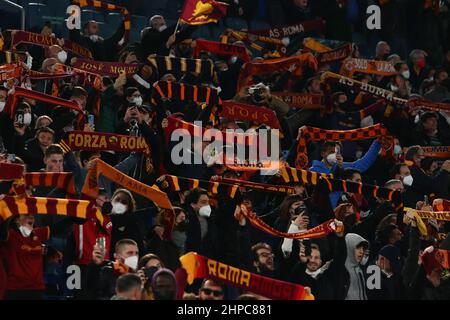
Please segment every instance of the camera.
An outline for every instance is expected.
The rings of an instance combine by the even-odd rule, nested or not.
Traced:
[[[266,98],[265,93],[269,92],[268,91],[268,87],[262,83],[258,83],[258,84],[253,86],[248,89],[248,92],[252,99],[256,104],[259,104],[265,101]]]
[[[303,212],[303,213],[305,213],[303,214],[308,216],[309,215],[308,210],[308,208],[304,205],[297,207],[294,212],[295,212],[294,214],[295,218]]]
[[[300,240],[303,245],[305,248],[305,256],[310,256],[311,254],[311,240],[309,239],[303,239],[301,240]]]

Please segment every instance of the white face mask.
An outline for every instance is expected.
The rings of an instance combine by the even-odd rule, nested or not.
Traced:
[[[138,265],[138,256],[130,256],[124,260],[124,264],[131,268],[131,269],[136,270]]]
[[[230,62],[233,64],[237,62],[238,57],[237,56],[233,56],[230,58]]]
[[[206,205],[208,206],[204,206],[199,209],[199,214],[200,216],[208,218],[210,215],[212,210],[210,206],[211,205]]]
[[[413,177],[410,175],[406,176],[403,179],[403,184],[406,186],[412,186],[413,182]]]
[[[114,214],[124,214],[127,210],[129,208],[125,205],[119,202],[112,202],[112,208],[113,206],[111,213]]]
[[[328,155],[326,159],[329,164],[335,164],[337,161],[336,157],[336,153],[332,153]]]
[[[19,229],[21,233],[24,237],[29,237],[31,235],[32,229],[26,226],[20,226]]]
[[[0,111],[1,113],[4,109],[6,102],[0,102]]]
[[[401,146],[399,145],[395,145],[394,147],[394,151],[393,149],[395,155],[397,155],[401,154],[402,150]]]
[[[99,40],[99,36],[97,35],[90,35],[89,37],[91,41],[96,42]]]
[[[406,79],[409,79],[410,75],[410,71],[408,70],[404,71],[400,74]]]
[[[159,27],[158,31],[161,32],[162,32],[167,29],[167,25],[163,25]]]
[[[67,52],[63,50],[59,52],[58,51],[57,57],[60,62],[64,64],[66,62],[67,58]]]
[[[31,113],[24,113],[23,118],[23,124],[26,125],[30,125],[32,120],[32,116]]]
[[[143,98],[141,97],[136,97],[133,99],[133,103],[137,106],[138,106],[138,107],[142,105],[143,101]]]

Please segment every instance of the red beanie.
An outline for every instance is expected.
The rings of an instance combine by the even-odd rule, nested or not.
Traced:
[[[425,271],[427,275],[431,274],[433,270],[438,269],[442,269],[442,267],[438,260],[436,258],[436,252],[435,250],[431,252],[425,252],[422,257],[422,263]]]

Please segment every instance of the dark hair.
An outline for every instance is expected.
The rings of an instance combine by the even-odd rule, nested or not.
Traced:
[[[266,249],[272,251],[272,249],[270,245],[268,244],[263,242],[259,242],[251,247],[251,249],[253,257],[253,261],[255,262],[259,260],[259,255],[256,253],[261,249]]]
[[[125,245],[131,245],[138,246],[136,242],[137,241],[135,241],[131,239],[122,239],[117,242],[116,241],[115,248],[115,253],[117,253],[120,248],[121,247]]]
[[[30,104],[24,101],[20,101],[22,102],[18,103],[14,110],[15,112],[20,111],[21,111],[27,108],[30,109],[31,109],[31,108]]]
[[[132,194],[129,190],[121,188],[119,189],[117,189],[113,194],[111,198],[111,200],[119,193],[123,193],[127,195],[128,196],[130,201],[129,202],[128,212],[132,213],[133,212],[135,211],[136,207],[136,203],[134,198]]]
[[[405,61],[401,61],[397,62],[394,66],[395,70],[398,72],[400,69],[402,65],[407,64]]]
[[[88,93],[83,87],[79,86],[75,86],[72,90],[71,97],[78,97],[76,98],[87,97],[88,95]]]
[[[438,119],[438,115],[434,112],[428,111],[421,114],[420,118],[420,122],[423,123],[429,119],[430,118],[434,118]]]
[[[164,264],[160,258],[155,254],[149,253],[140,258],[138,265],[138,269],[144,268],[146,264],[151,260],[158,260],[163,268],[164,268]]]
[[[344,179],[348,180],[353,178],[354,173],[355,174],[360,174],[361,176],[361,171],[360,171],[357,169],[352,168],[348,168],[344,170]]]
[[[191,190],[190,190],[186,196],[185,199],[185,203],[186,205],[195,204],[198,202],[202,194],[203,195],[207,195],[208,193],[205,189],[199,188],[195,188]]]
[[[116,292],[119,293],[128,292],[132,290],[137,288],[141,289],[141,279],[137,274],[131,273],[127,273],[118,277],[116,281]]]
[[[400,174],[400,171],[401,167],[406,166],[408,165],[402,162],[400,163],[396,163],[393,167],[390,173],[391,178],[392,177],[395,177],[396,174]]]
[[[225,287],[225,286],[223,282],[216,280],[208,278],[204,278],[201,284],[201,287],[199,288],[204,288],[205,285],[207,281],[213,282],[212,283],[216,286],[218,286],[222,288],[223,291]]]
[[[64,151],[63,150],[59,144],[52,144],[46,149],[45,154],[45,158],[49,158],[52,154],[59,154],[64,155]]]
[[[292,204],[299,201],[304,201],[304,197],[300,195],[295,194],[286,196],[280,205],[279,213],[279,217],[282,219],[289,219],[290,215],[289,210]]]
[[[322,145],[320,151],[322,153],[326,152],[329,148],[335,148],[335,147],[337,143],[334,141],[325,141]]]
[[[136,87],[127,87],[124,91],[124,96],[126,97],[130,97],[135,92],[140,90]]]
[[[416,155],[421,148],[421,146],[417,145],[416,145],[408,148],[405,154],[405,160],[413,161],[414,156]]]
[[[437,161],[436,159],[429,157],[425,157],[427,158],[422,159],[420,163],[420,167],[424,170],[426,171],[430,169],[432,164]]]
[[[90,158],[95,155],[100,153],[97,151],[91,151],[84,150],[80,151],[80,160],[83,165],[84,161],[89,161]]]
[[[393,231],[398,228],[397,225],[391,223],[389,224],[388,224],[383,227],[376,232],[377,241],[382,244],[384,244],[388,243],[390,236],[391,238],[392,231]]]
[[[36,138],[39,134],[44,133],[50,133],[54,135],[55,134],[54,130],[48,127],[43,127],[39,128],[36,132]]]

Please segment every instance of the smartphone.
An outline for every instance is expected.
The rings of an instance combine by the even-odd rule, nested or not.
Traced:
[[[427,206],[429,205],[429,200],[427,195],[425,195],[424,198],[424,205]]]
[[[104,237],[98,237],[100,238],[96,238],[96,244],[100,249],[102,251],[102,255],[105,256],[106,254],[106,238]]]
[[[153,277],[153,275],[160,269],[157,267],[150,267],[148,268],[144,268],[143,270],[145,277],[147,277],[149,281],[151,281]]]
[[[335,147],[335,151],[336,155],[340,155],[341,154],[340,150],[340,146],[336,145]]]
[[[88,118],[88,123],[90,126],[94,126],[95,125],[94,123],[95,119],[94,115],[90,114],[89,114],[87,118]]]
[[[310,256],[311,254],[311,240],[309,239],[302,239],[301,241],[303,245],[305,248],[305,256]]]

